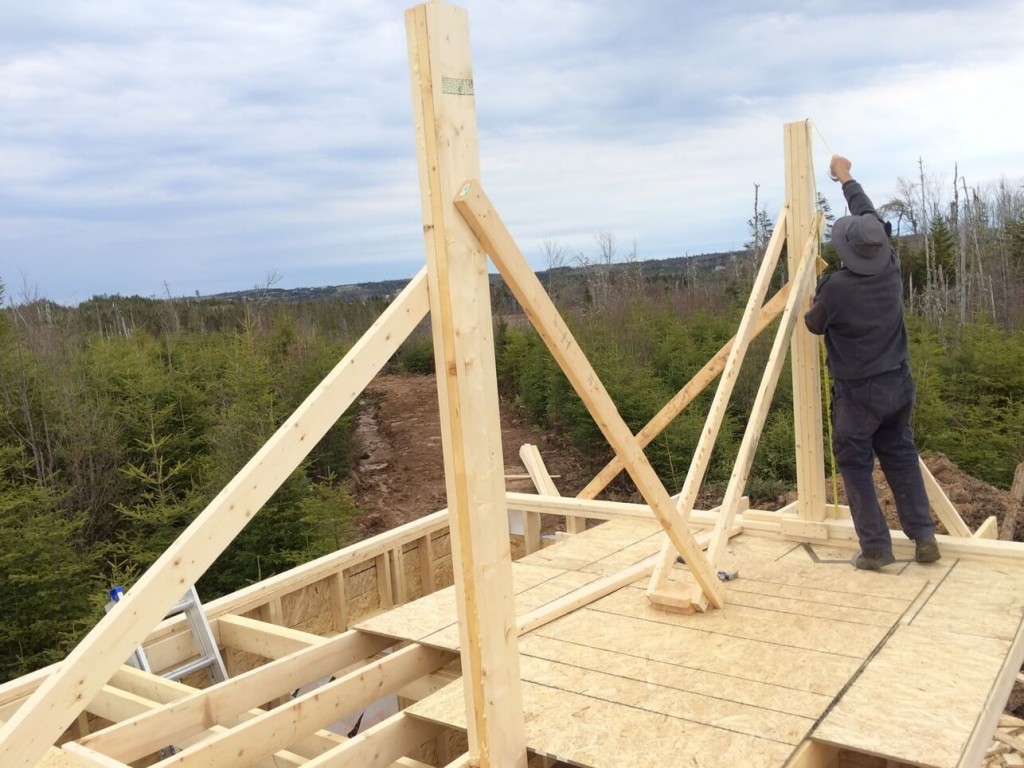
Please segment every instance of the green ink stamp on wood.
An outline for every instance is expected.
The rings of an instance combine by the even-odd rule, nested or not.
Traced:
[[[442,93],[446,94],[466,96],[470,96],[474,95],[473,79],[449,77],[442,77]]]

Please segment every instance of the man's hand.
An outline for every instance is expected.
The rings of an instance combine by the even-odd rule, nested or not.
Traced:
[[[840,155],[833,155],[831,159],[829,171],[832,178],[841,183],[845,183],[853,178],[850,172],[852,167],[851,161],[845,157]]]

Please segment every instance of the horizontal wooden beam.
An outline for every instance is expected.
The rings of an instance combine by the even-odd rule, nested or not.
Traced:
[[[509,491],[507,495],[509,508],[558,515],[574,514],[599,519],[654,519],[648,505],[562,497],[550,497]],[[937,540],[944,555],[965,557],[1024,559],[1024,543],[944,535],[938,535]],[[742,528],[744,533],[761,536],[782,537],[782,522],[799,519],[791,512],[777,512],[762,510],[750,510],[737,516],[734,523]],[[857,539],[851,519],[830,519],[822,521],[828,532],[828,542],[840,546],[857,546]],[[702,527],[715,525],[719,514],[715,511],[694,510],[689,523]],[[914,545],[902,531],[892,530],[893,547],[901,554],[912,553]]]
[[[348,768],[352,766],[363,768],[384,768],[407,756],[428,740],[435,739],[441,729],[439,725],[398,713],[352,738],[345,743],[308,762],[304,768]]]
[[[227,647],[251,653],[269,659],[278,659],[308,647],[326,642],[327,638],[314,634],[246,617],[226,615],[215,619],[220,629],[221,645]]]
[[[337,720],[363,708],[423,675],[429,674],[455,658],[451,652],[414,644],[397,651],[263,714],[193,746],[189,747],[158,763],[161,768],[194,768],[198,766],[210,768],[233,764],[250,764],[260,757],[281,749]]]
[[[342,668],[375,654],[392,642],[388,639],[353,631],[328,639],[323,643],[303,649],[156,709],[124,721],[79,740],[84,745],[126,761],[133,761],[218,723],[230,723],[232,717],[280,696],[287,695],[303,684],[328,676]]]

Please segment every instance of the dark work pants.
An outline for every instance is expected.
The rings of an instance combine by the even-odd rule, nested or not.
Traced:
[[[898,369],[860,380],[835,380],[833,388],[833,442],[837,463],[844,481],[854,524],[863,553],[873,556],[890,553],[892,548],[890,533],[878,502],[872,477],[874,453],[892,490],[903,532],[911,539],[927,539],[934,536],[935,525],[931,516],[910,421],[915,397],[915,386],[908,364]]]

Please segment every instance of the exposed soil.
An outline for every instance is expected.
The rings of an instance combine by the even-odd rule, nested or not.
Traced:
[[[373,535],[446,507],[446,493],[435,378],[430,376],[404,374],[378,376],[364,392],[367,403],[357,430],[363,448],[354,480],[357,503],[364,511],[357,525],[363,535]],[[506,476],[525,476],[525,469],[519,459],[519,448],[526,443],[536,444],[555,483],[566,495],[578,493],[593,476],[582,456],[563,441],[529,426],[514,407],[501,405],[502,444]],[[1011,495],[961,471],[943,455],[925,456],[925,462],[971,529],[976,530],[990,514],[996,516],[1003,531],[1005,517],[1020,508]],[[881,471],[876,469],[876,485],[891,527],[899,528],[892,497]],[[1016,684],[1006,710],[1024,718],[1024,685]],[[533,491],[533,484],[528,478],[507,479],[508,490]],[[713,507],[721,498],[713,490],[702,493],[697,506]],[[774,504],[758,504],[763,508],[781,506],[796,496],[792,493],[779,497]],[[1024,542],[1024,513],[1016,526],[1016,540]],[[839,483],[840,503],[846,502],[841,477]],[[828,495],[831,502],[831,481],[827,478]]]
[[[371,535],[445,508],[447,503],[436,382],[433,376],[404,374],[378,376],[366,389],[364,395],[368,407],[364,408],[357,430],[362,448],[355,478],[356,503],[365,510],[358,524],[364,535]],[[519,448],[526,443],[537,445],[549,473],[558,487],[568,494],[578,492],[590,478],[578,453],[565,443],[527,425],[515,408],[502,403],[501,410],[502,449],[508,490],[531,492],[534,488],[519,457]]]

